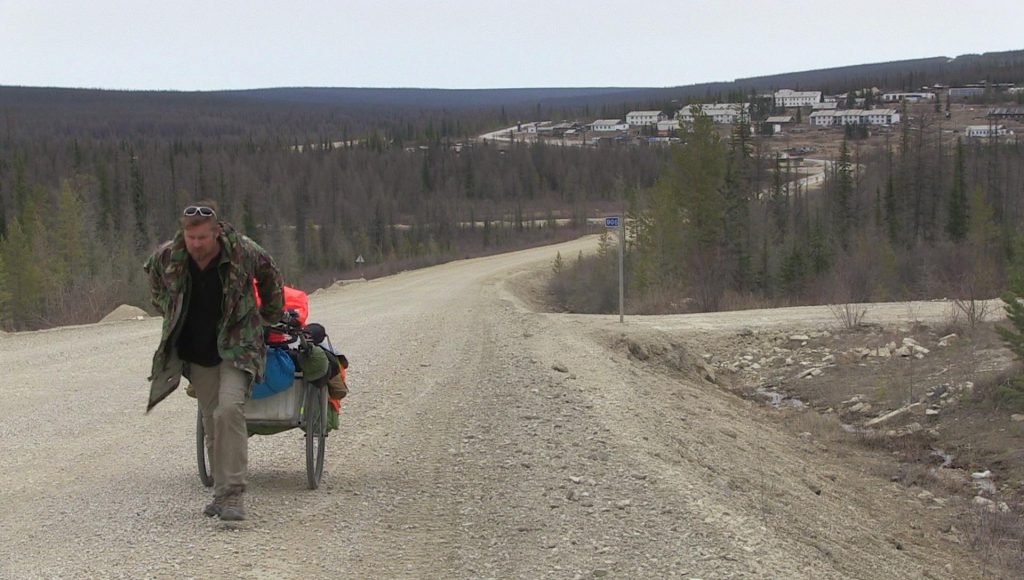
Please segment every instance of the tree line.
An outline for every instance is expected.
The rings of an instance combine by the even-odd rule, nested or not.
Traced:
[[[401,147],[392,142],[362,139],[341,147],[323,143],[298,143],[277,137],[263,141],[212,142],[151,139],[115,140],[35,139],[0,146],[0,320],[7,329],[33,328],[65,323],[94,321],[121,303],[147,305],[139,270],[142,258],[175,231],[179,212],[190,200],[216,198],[226,219],[269,249],[277,259],[291,284],[308,287],[359,273],[377,273],[546,241],[571,234],[554,225],[565,217],[578,236],[592,211],[622,198],[626,183],[644,187],[654,184],[664,152],[654,148],[585,148],[519,144],[509,147],[481,144],[457,148],[440,139],[425,140],[423,146]]]

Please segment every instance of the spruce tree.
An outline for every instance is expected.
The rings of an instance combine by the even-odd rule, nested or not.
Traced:
[[[854,192],[853,171],[847,140],[844,138],[841,144],[840,154],[836,169],[836,180],[831,206],[834,236],[842,248],[846,249],[849,244],[849,232],[854,225],[852,204]]]
[[[962,141],[958,138],[956,149],[953,182],[949,201],[946,230],[950,240],[956,243],[962,243],[967,236],[970,222],[969,211],[969,204],[967,195],[964,168],[964,158]]]
[[[1010,266],[1009,289],[1002,297],[1009,324],[1005,326],[997,326],[996,329],[1008,348],[1015,354],[1018,360],[1024,361],[1024,235],[1019,235],[1015,244],[1013,260]],[[1006,397],[1020,401],[1024,400],[1024,377],[1017,377],[1011,387],[1004,387],[1002,394]]]

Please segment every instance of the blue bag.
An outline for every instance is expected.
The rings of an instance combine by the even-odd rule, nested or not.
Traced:
[[[268,348],[266,366],[263,383],[255,383],[252,390],[251,399],[257,399],[266,398],[284,391],[291,387],[294,381],[295,363],[285,348]]]

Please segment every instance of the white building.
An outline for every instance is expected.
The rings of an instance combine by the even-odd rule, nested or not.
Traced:
[[[951,87],[948,92],[948,98],[953,99],[979,97],[984,96],[985,92],[985,88],[982,86],[969,86],[965,87]]]
[[[900,123],[900,115],[898,111],[894,109],[874,109],[861,112],[861,122],[873,125],[882,125],[886,126]]]
[[[535,134],[546,131],[549,132],[551,127],[553,123],[550,121],[542,121],[540,122],[535,122],[528,125],[526,129],[529,134]]]
[[[996,136],[1005,136],[1014,134],[1003,125],[973,125],[966,127],[965,132],[966,137],[971,138],[984,138]]]
[[[769,116],[764,122],[766,125],[771,127],[772,134],[780,134],[783,130],[783,126],[793,124],[795,120],[793,116],[789,115],[782,115],[780,116]]]
[[[592,131],[600,132],[623,131],[629,129],[629,124],[623,122],[619,119],[599,119],[590,124],[589,126]]]
[[[831,101],[825,101],[818,103],[811,104],[812,110],[834,110],[838,108],[838,103],[833,100]]]
[[[680,122],[678,118],[676,119],[657,121],[656,126],[658,135],[670,135],[680,128]]]
[[[810,122],[811,126],[824,127],[839,125],[871,125],[888,126],[900,123],[900,113],[893,109],[885,109],[863,110],[850,109],[848,110],[826,111],[817,111],[810,114]]]
[[[627,114],[626,119],[626,123],[631,126],[643,126],[655,124],[660,121],[666,120],[666,115],[660,111],[632,111]]]
[[[898,92],[896,93],[884,93],[882,96],[882,101],[888,103],[894,103],[904,101],[912,103],[934,101],[937,96],[931,92]]]
[[[782,89],[774,92],[774,101],[776,107],[792,108],[796,107],[811,106],[815,103],[821,102],[823,94],[819,91],[794,91],[790,89]]]
[[[717,104],[691,105],[684,107],[677,112],[676,117],[680,123],[692,124],[696,108],[700,107],[704,114],[710,117],[714,123],[723,124],[733,124],[737,122],[741,116],[747,116],[749,120],[749,103],[722,103]]]

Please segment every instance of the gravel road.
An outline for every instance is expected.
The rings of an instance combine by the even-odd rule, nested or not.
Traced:
[[[305,489],[303,440],[298,431],[250,439],[249,521],[229,525],[200,514],[210,495],[197,479],[194,455],[195,403],[181,391],[144,416],[149,360],[159,334],[159,320],[126,321],[0,336],[0,459],[0,577],[5,578],[814,578],[973,578],[980,569],[959,545],[945,539],[936,516],[903,489],[852,467],[822,446],[801,441],[765,422],[763,409],[696,378],[630,359],[624,340],[657,341],[695,329],[727,331],[809,316],[805,310],[637,319],[535,313],[510,288],[549,266],[557,250],[567,257],[596,246],[590,238],[560,245],[449,264],[318,292],[311,298],[311,321],[322,322],[353,363],[341,430],[328,438],[326,469],[320,490]]]

